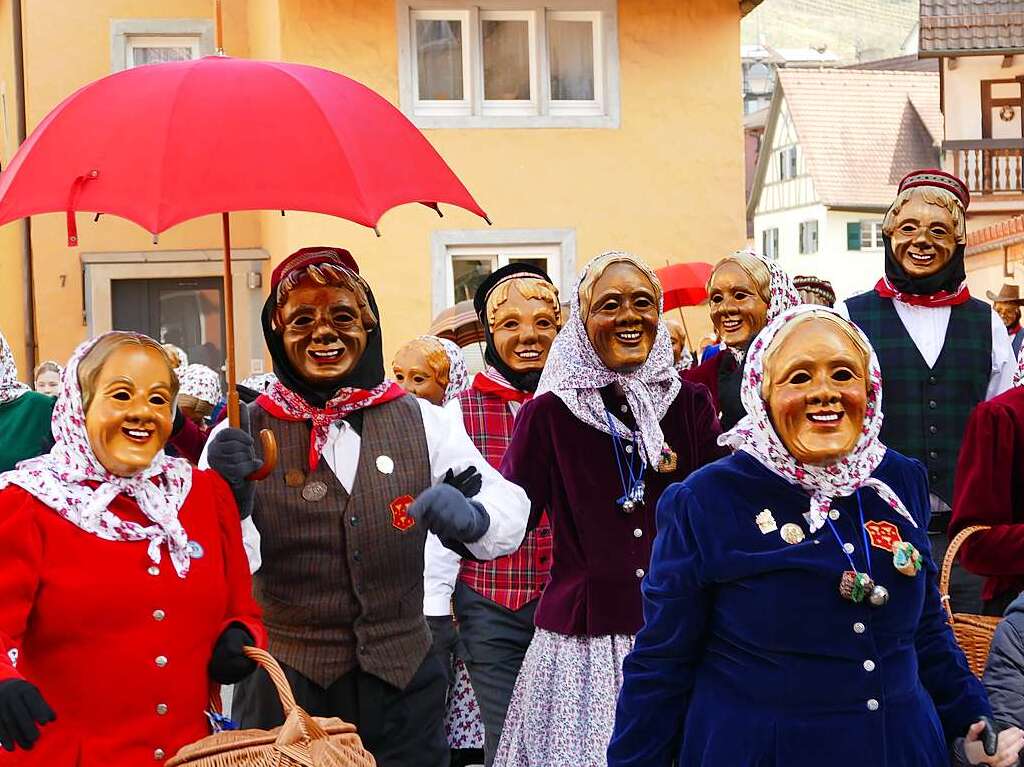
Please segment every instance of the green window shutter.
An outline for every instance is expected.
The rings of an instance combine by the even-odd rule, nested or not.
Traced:
[[[861,246],[860,241],[860,222],[847,222],[847,250],[860,250]]]

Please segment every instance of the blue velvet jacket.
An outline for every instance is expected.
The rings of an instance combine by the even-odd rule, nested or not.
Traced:
[[[923,465],[890,450],[874,474],[900,496],[918,524],[916,530],[868,488],[833,504],[840,516],[833,522],[840,537],[855,547],[851,555],[858,570],[865,570],[865,546],[858,509],[859,495],[865,520],[889,521],[925,556],[925,568],[914,578],[897,572],[890,552],[869,543],[871,571],[876,582],[890,590],[889,604],[879,607],[845,601],[837,591],[842,572],[851,566],[828,524],[812,535],[802,514],[808,510],[808,496],[742,451],[703,468],[665,492],[657,508],[658,532],[643,592],[645,623],[626,662],[614,733],[608,751],[608,767],[669,767],[675,759],[680,767],[948,767],[949,744],[990,708],[983,687],[971,674],[944,617],[927,538],[928,491]],[[779,533],[785,523],[799,524],[805,539],[788,545]],[[762,533],[754,517],[768,508],[780,529]]]

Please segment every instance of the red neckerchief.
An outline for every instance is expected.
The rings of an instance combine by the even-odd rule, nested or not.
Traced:
[[[483,372],[478,372],[475,377],[472,384],[473,388],[483,393],[492,394],[507,402],[513,402],[524,403],[532,398],[532,393],[521,391],[504,382],[499,381]]]
[[[1008,335],[1010,336],[1014,336],[1020,331],[1022,327],[1019,321],[1012,327],[1007,329]]]
[[[875,285],[875,291],[880,297],[895,299],[907,304],[931,308],[958,305],[967,302],[971,297],[966,280],[955,293],[941,291],[928,295],[921,295],[898,292],[888,281],[884,276]]]
[[[317,468],[323,447],[326,442],[331,424],[358,410],[377,406],[404,396],[406,392],[394,382],[386,380],[373,389],[343,388],[322,409],[314,407],[279,382],[275,382],[267,392],[257,398],[256,403],[272,416],[289,421],[307,421],[311,423],[311,432],[309,452],[309,465],[311,472]]]

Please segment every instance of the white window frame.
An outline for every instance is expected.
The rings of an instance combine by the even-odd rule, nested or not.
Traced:
[[[763,255],[770,260],[775,261],[779,260],[779,247],[780,243],[779,232],[779,228],[777,227],[769,227],[763,230],[761,234]],[[772,247],[768,248],[770,239]]]
[[[128,35],[126,42],[126,69],[134,68],[133,59],[133,52],[135,48],[182,48],[187,47],[191,49],[191,59],[198,59],[201,55],[201,44],[200,35],[175,36],[153,35]]]
[[[415,52],[416,21],[427,20],[459,21],[462,26],[462,54],[463,100],[452,100],[420,99],[418,89],[419,83],[418,58],[414,53],[410,63],[412,80],[410,84],[414,94],[413,108],[417,114],[437,116],[467,116],[473,114],[473,102],[472,49],[473,45],[472,18],[475,14],[470,11],[420,10],[411,10],[409,15],[410,21],[409,31],[411,51]]]
[[[453,261],[459,258],[492,258],[495,270],[509,263],[510,259],[517,257],[546,257],[548,264],[547,272],[565,300],[565,288],[575,282],[576,235],[574,229],[486,229],[467,230],[438,230],[433,232],[431,240],[432,268],[432,311],[433,315],[465,298],[454,296]]]
[[[538,48],[537,15],[534,11],[515,11],[481,10],[478,12],[479,22],[475,27],[480,39],[478,49],[480,53],[477,64],[479,83],[480,104],[477,112],[483,116],[508,116],[525,115],[530,116],[539,114],[539,61],[542,57]],[[526,21],[528,30],[529,72],[529,83],[531,98],[527,100],[486,100],[485,94],[483,43],[483,22],[488,20],[499,21]]]
[[[110,29],[111,71],[116,72],[131,68],[130,64],[132,60],[131,50],[132,44],[142,40],[149,41],[149,46],[169,45],[178,46],[185,44],[192,46],[195,58],[215,54],[214,25],[213,19],[199,18],[182,18],[174,19],[146,18],[144,19],[110,19]]]
[[[869,219],[859,221],[860,231],[860,250],[881,250],[884,246],[882,239],[882,219]],[[866,247],[864,243],[864,226],[868,224],[871,228],[871,242]]]
[[[470,4],[470,0],[396,0],[399,65],[399,100],[402,111],[418,128],[619,128],[620,121],[618,27],[618,0],[553,0],[550,6],[539,5],[535,0],[480,0],[480,4]],[[433,18],[464,19],[463,74],[468,77],[468,111],[466,102],[425,102],[418,99],[418,79],[414,19],[431,17],[425,14],[436,14]],[[483,96],[482,20],[488,18],[531,19],[531,102],[484,101]],[[551,93],[547,24],[549,20],[590,21],[593,25],[595,96],[593,101],[553,101]]]
[[[817,219],[812,219],[800,222],[798,231],[799,251],[800,255],[812,255],[818,253],[820,247],[819,236],[819,223]],[[811,238],[809,233],[812,226],[813,228],[813,244],[810,242]]]

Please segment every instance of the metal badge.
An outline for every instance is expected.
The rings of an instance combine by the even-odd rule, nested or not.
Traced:
[[[376,463],[376,467],[379,472],[386,475],[389,475],[393,473],[395,467],[393,459],[386,455],[377,456]]]
[[[765,508],[762,512],[756,515],[755,522],[763,535],[777,530],[777,524],[772,512],[770,509]]]
[[[198,541],[190,540],[187,545],[188,555],[193,559],[201,559],[204,555],[204,549]]]
[[[797,544],[803,541],[805,537],[803,530],[799,525],[792,523],[788,523],[783,525],[780,531],[780,535],[785,542],[789,544]]]
[[[320,481],[311,481],[304,486],[301,492],[302,498],[308,502],[318,502],[327,496],[327,485]]]

